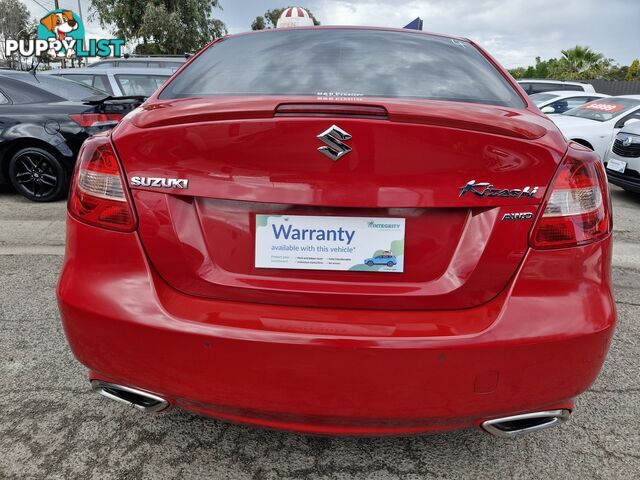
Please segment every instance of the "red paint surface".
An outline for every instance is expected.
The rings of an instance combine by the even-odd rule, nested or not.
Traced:
[[[611,235],[585,245],[540,251],[529,247],[529,235],[550,194],[548,187],[569,147],[553,123],[529,103],[523,110],[448,102],[366,99],[358,103],[372,112],[387,111],[386,118],[349,118],[338,114],[278,116],[280,105],[327,105],[306,97],[215,98],[160,101],[154,97],[117,127],[112,139],[124,176],[188,178],[188,190],[131,188],[138,229],[131,233],[116,232],[68,219],[67,253],[57,292],[65,331],[75,356],[98,378],[141,388],[167,397],[174,405],[238,422],[324,434],[389,434],[429,432],[477,425],[485,419],[550,408],[573,408],[573,399],[592,384],[604,361],[616,320],[611,288]],[[272,212],[307,215],[383,216],[406,218],[406,272],[392,275],[359,272],[283,271],[253,268],[255,214]],[[334,163],[318,153],[316,136],[334,123],[350,133],[352,152]],[[495,188],[541,187],[534,198],[460,196],[460,188],[471,180],[492,182]],[[534,213],[531,220],[501,221],[505,213]]]

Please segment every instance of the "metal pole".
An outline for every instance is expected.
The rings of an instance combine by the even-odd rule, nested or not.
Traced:
[[[77,1],[78,9],[78,13],[81,21],[84,26],[84,21],[82,13],[81,5],[81,1],[79,0]],[[82,67],[82,59],[81,57],[77,57],[78,63],[78,67]],[[85,33],[86,35],[86,30]]]
[[[60,8],[59,5],[59,0],[54,0],[55,10],[57,10]],[[62,68],[66,68],[66,61],[64,57],[61,62]]]

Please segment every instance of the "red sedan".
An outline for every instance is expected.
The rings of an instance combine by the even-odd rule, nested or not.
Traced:
[[[178,407],[231,421],[318,434],[408,434],[474,427],[506,438],[556,425],[570,417],[577,396],[591,385],[603,364],[613,332],[616,317],[611,288],[612,215],[605,173],[596,154],[567,140],[488,53],[466,39],[391,29],[331,27],[275,30],[225,37],[206,47],[110,134],[89,138],[80,152],[69,200],[67,251],[58,287],[59,304],[66,335],[76,358],[89,369],[92,386],[98,393],[146,412]],[[385,255],[395,261],[366,262]]]

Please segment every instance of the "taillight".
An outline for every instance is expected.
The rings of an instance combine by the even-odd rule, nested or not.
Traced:
[[[96,226],[124,232],[133,231],[136,227],[136,219],[129,196],[124,183],[119,162],[109,137],[103,135],[88,138],[84,143],[79,154],[75,172],[70,191],[68,203],[68,210],[71,215],[81,221]]]
[[[611,211],[606,174],[602,164],[594,153],[581,150],[577,147],[571,146],[564,161],[557,171],[546,201],[543,205],[544,209],[532,231],[531,244],[533,248],[553,248],[583,245],[598,240],[611,232]]]
[[[69,117],[75,122],[82,127],[99,127],[109,125],[114,125],[120,122],[125,115],[118,113],[81,113],[79,114],[70,114]]]

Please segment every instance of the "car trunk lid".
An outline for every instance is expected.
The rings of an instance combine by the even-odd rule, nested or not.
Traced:
[[[292,305],[389,309],[437,309],[470,307],[490,300],[506,286],[526,252],[530,227],[547,185],[564,153],[563,139],[543,116],[525,110],[454,102],[364,99],[358,102],[309,101],[309,97],[276,96],[156,101],[133,113],[114,133],[114,143],[129,179],[187,179],[187,188],[166,188],[167,182],[143,181],[131,187],[139,219],[139,235],[151,262],[165,281],[181,291],[205,297]],[[273,217],[322,223],[334,218],[403,223],[402,249],[390,245],[386,254],[402,253],[402,269],[366,265],[364,260],[382,252],[372,248],[353,255],[359,266],[347,271],[295,268],[262,268],[256,264],[256,232],[263,220]],[[339,151],[345,144],[351,150],[334,161],[317,150],[331,145]],[[338,144],[316,138],[334,127],[348,134],[349,138],[337,136]]]

